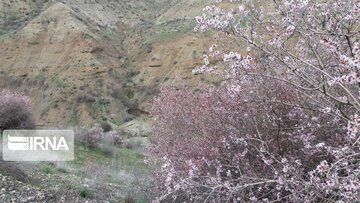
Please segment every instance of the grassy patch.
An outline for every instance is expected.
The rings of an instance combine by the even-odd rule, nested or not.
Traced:
[[[84,198],[92,198],[93,196],[92,192],[87,188],[85,187],[81,187],[80,189],[79,187],[80,196]]]
[[[65,81],[61,79],[57,76],[53,76],[52,78],[51,76],[51,83],[55,88],[59,89],[63,89],[67,87],[67,85]]]
[[[80,114],[79,110],[75,107],[73,107],[70,117],[68,118],[67,125],[72,126],[77,126],[80,122]]]
[[[110,112],[109,108],[110,102],[108,99],[104,98],[98,98],[100,99],[96,99],[96,101],[91,103],[86,103],[87,108],[90,114],[93,118],[99,118],[99,116],[102,120],[106,120],[107,118],[107,116]]]
[[[68,169],[62,168],[57,168],[57,171],[64,174],[70,173],[66,170]]]
[[[75,159],[72,163],[76,165],[85,165],[89,163],[97,163],[104,164],[108,163],[111,159],[112,158],[111,155],[110,155],[103,150],[99,148],[89,148],[84,146],[80,144],[76,144],[78,145],[75,145]]]
[[[46,166],[42,168],[42,171],[46,174],[53,174],[54,173],[53,168],[49,166]]]
[[[73,161],[61,163],[39,163],[38,167],[36,171],[47,176],[41,175],[41,179],[38,187],[45,189],[56,185],[63,189],[75,192],[81,197],[86,199],[109,198],[104,194],[99,194],[95,193],[102,184],[113,184],[122,189],[116,192],[116,199],[111,198],[106,200],[113,200],[116,202],[130,192],[135,195],[132,202],[139,202],[137,203],[148,202],[136,187],[143,187],[138,182],[134,182],[133,175],[136,174],[140,177],[147,176],[151,170],[147,165],[143,163],[144,156],[134,150],[120,147],[101,145],[95,148],[89,148],[77,143],[75,144],[75,160]],[[96,186],[87,183],[89,180],[96,184]],[[145,182],[148,181],[152,181],[149,179],[145,178]],[[46,180],[43,179],[45,176]]]
[[[41,109],[41,115],[44,116],[48,111],[56,106],[56,102],[51,102],[47,104]]]
[[[136,151],[131,149],[124,148],[110,147],[104,146],[96,148],[88,148],[79,144],[75,146],[75,159],[72,163],[75,165],[80,166],[86,165],[91,163],[102,164],[109,164],[110,162],[114,162],[119,163],[119,167],[126,170],[131,170],[135,168],[140,169],[146,169],[147,167],[143,162],[144,156],[140,154]]]
[[[138,197],[135,202],[136,203],[145,203],[149,201],[146,201],[146,198],[140,197]]]
[[[134,168],[140,169],[144,169],[147,168],[145,164],[143,163],[144,157],[144,156],[135,151],[131,149],[123,148],[119,148],[117,152],[117,156],[125,170],[130,170]]]
[[[38,45],[39,43],[40,42],[33,40],[35,41],[31,41],[27,43],[30,45]]]
[[[46,80],[46,75],[45,77],[44,73],[40,73],[36,75],[32,78],[35,82],[36,81],[42,82]]]
[[[41,162],[40,167],[39,169],[41,173],[48,174],[54,174],[58,171],[56,167],[53,163],[42,163]]]
[[[154,31],[154,35],[152,38],[156,40],[157,39],[165,39],[172,38],[183,35],[189,33],[193,32],[193,30],[195,26],[195,22],[192,20],[184,20],[182,21],[176,22],[172,22],[155,25],[153,29]]]

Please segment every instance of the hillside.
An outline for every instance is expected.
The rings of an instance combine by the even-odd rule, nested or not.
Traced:
[[[139,119],[147,114],[146,109],[148,99],[154,95],[161,84],[174,84],[181,79],[185,79],[190,84],[197,84],[200,78],[195,78],[191,73],[191,69],[202,63],[202,52],[206,51],[209,39],[193,32],[194,22],[193,17],[200,14],[205,3],[210,1],[181,1],[177,0],[127,1],[83,0],[51,1],[16,1],[12,3],[6,0],[1,0],[0,5],[0,71],[0,88],[9,88],[29,94],[33,100],[36,113],[36,119],[39,127],[49,127],[87,125],[106,121],[116,126],[120,126],[134,119]]]

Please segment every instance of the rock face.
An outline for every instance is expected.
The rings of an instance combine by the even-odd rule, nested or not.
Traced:
[[[121,1],[95,0],[44,0],[40,1],[0,0],[0,89],[7,88],[24,92],[33,98],[37,124],[41,127],[53,127],[83,125],[90,125],[94,123],[106,121],[115,125],[120,125],[142,115],[132,114],[131,108],[146,112],[148,100],[156,93],[159,86],[165,84],[176,84],[179,79],[185,79],[188,84],[195,85],[200,81],[198,77],[191,74],[191,69],[202,63],[201,58],[211,41],[207,38],[192,32],[194,25],[193,17],[201,12],[203,7],[208,0],[186,2],[178,0],[127,0]]]

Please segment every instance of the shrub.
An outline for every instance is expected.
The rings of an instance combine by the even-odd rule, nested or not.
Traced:
[[[54,170],[53,172],[53,167],[49,166],[44,166],[42,169],[42,171],[46,174],[53,174]]]
[[[99,125],[95,125],[94,127],[90,128],[83,127],[75,130],[75,137],[76,141],[86,146],[87,147],[94,148],[99,147],[100,144],[108,144],[118,146],[122,145],[124,139],[123,135],[115,131],[112,131],[104,132],[103,128]]]
[[[18,93],[13,93],[7,90],[0,91],[0,131],[7,129],[31,129],[35,128],[35,124],[32,107],[31,100],[26,96],[22,95]]]
[[[124,144],[127,149],[137,150],[141,148],[142,142],[138,140],[133,140],[129,139],[124,143],[126,144]]]
[[[82,187],[79,189],[79,193],[81,197],[86,198],[92,198],[93,196],[92,190],[91,192],[88,188],[84,187]]]
[[[107,143],[110,144],[117,146],[119,146],[123,145],[124,139],[125,138],[124,135],[118,132],[114,131],[110,131],[105,133],[104,132],[104,137]]]
[[[80,143],[81,143],[87,147],[93,148],[98,147],[100,143],[103,138],[103,129],[99,126],[94,126],[96,127],[88,128],[80,128],[75,130],[75,139]]]
[[[96,101],[95,97],[92,95],[88,93],[80,92],[82,93],[77,93],[76,97],[76,101],[79,103],[83,103],[81,102],[88,103],[92,103]]]
[[[106,132],[112,131],[112,126],[108,123],[101,123],[101,127],[105,133]]]

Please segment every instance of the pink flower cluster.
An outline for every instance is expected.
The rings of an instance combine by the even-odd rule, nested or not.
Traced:
[[[32,105],[32,103],[29,97],[23,95],[23,94],[15,92],[11,92],[10,90],[7,90],[5,89],[0,92],[0,108],[7,108],[5,107],[14,103],[18,103],[30,112]]]
[[[8,91],[10,90],[2,90],[0,93],[0,130],[9,129],[24,129],[22,128],[30,129],[35,128],[35,122],[33,116],[32,103],[29,97],[23,95],[19,93]]]

